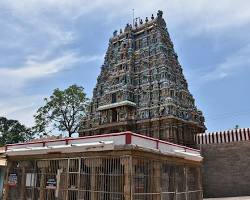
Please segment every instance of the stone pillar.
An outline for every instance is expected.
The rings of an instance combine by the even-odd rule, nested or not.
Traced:
[[[155,138],[161,139],[163,138],[160,138],[161,134],[160,135],[161,127],[161,117],[159,117],[157,129],[157,137]]]
[[[96,190],[96,167],[92,167],[91,170],[91,200],[96,200],[97,199],[96,196],[97,198],[97,193],[95,192]]]
[[[21,178],[22,176],[21,183],[21,187],[20,200],[25,200],[25,191],[26,187],[25,189],[26,183],[26,169],[28,166],[28,162],[24,161],[22,161],[21,163],[20,161],[21,174],[22,174]]]
[[[198,170],[198,181],[197,179],[198,183],[198,187],[201,192],[200,193],[199,200],[202,200],[203,199],[203,195],[202,180],[201,167],[198,167],[197,172]]]
[[[185,185],[185,189],[186,193],[185,196],[186,200],[190,199],[189,198],[189,194],[188,181],[188,177],[189,179],[188,174],[188,170],[189,168],[188,167],[184,167],[184,171]]]
[[[39,199],[45,199],[45,193],[46,179],[45,175],[47,167],[49,167],[49,161],[38,161],[37,164],[38,167],[41,171],[40,186]]]
[[[102,165],[102,160],[100,158],[96,158],[94,159],[86,159],[86,163],[85,161],[86,166],[90,167],[91,169],[91,179],[90,177],[91,185],[91,198],[89,199],[93,200],[97,200],[98,194],[96,191],[97,187],[96,188],[97,182],[97,167],[100,167],[101,163]]]
[[[7,161],[7,166],[5,176],[4,182],[3,193],[3,200],[7,200],[8,198],[9,189],[9,185],[8,183],[10,171],[12,166],[12,162],[11,161]]]
[[[43,168],[41,170],[40,188],[39,199],[45,199],[45,180],[46,182],[45,177],[46,179],[45,174],[46,170]]]
[[[154,162],[153,165],[153,182],[152,180],[153,186],[153,191],[151,192],[159,194],[152,198],[155,200],[161,200],[162,191],[161,180],[161,162]]]
[[[132,167],[131,169],[132,163],[132,158],[130,157],[123,157],[125,158],[121,158],[121,164],[124,168],[124,200],[131,200],[132,198],[132,180],[131,173]]]
[[[46,182],[45,178],[45,174],[46,170],[43,168],[42,167],[41,172],[40,184],[39,199],[45,199],[45,180]]]

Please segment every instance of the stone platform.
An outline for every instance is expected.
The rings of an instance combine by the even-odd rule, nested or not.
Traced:
[[[236,197],[222,198],[213,198],[203,199],[206,200],[250,200],[250,196],[246,197]]]

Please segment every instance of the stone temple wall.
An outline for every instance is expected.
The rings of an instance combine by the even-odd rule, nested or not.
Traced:
[[[249,129],[240,129],[237,131],[227,131],[229,132],[216,133],[218,137],[213,137],[208,134],[205,137],[206,139],[202,141],[207,144],[200,144],[202,156],[204,157],[203,168],[203,180],[204,196],[205,198],[220,197],[248,196],[250,196],[250,152]],[[234,138],[239,140],[230,141],[230,137],[232,139]],[[221,139],[218,135],[224,135]],[[222,142],[222,138],[224,137],[224,142]],[[210,136],[210,140],[208,139]]]

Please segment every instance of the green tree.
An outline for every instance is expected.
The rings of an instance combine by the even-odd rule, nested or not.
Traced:
[[[87,98],[83,87],[75,85],[70,85],[66,90],[55,89],[52,94],[49,98],[45,98],[45,105],[39,108],[34,116],[35,118],[35,124],[34,128],[35,132],[40,133],[46,135],[56,129],[60,131],[67,132],[69,137],[71,137],[73,133],[77,133],[80,123],[81,119],[85,116],[85,112],[88,102],[88,98]]]
[[[5,144],[9,144],[27,141],[33,138],[33,132],[29,129],[27,128],[18,121],[16,120],[8,119],[4,117],[0,117],[0,146],[4,146]]]

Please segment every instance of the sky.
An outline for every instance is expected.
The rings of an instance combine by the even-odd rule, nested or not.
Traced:
[[[163,16],[167,23],[167,27],[184,71],[184,75],[188,82],[190,91],[196,100],[197,107],[204,112],[206,123],[207,131],[216,131],[234,128],[237,124],[242,128],[250,126],[250,1],[246,0],[141,0],[134,1],[128,0],[23,0],[0,0],[0,116],[16,119],[28,126],[32,126],[34,122],[33,116],[38,108],[44,104],[43,99],[51,94],[55,88],[66,89],[69,85],[76,84],[83,86],[88,96],[91,97],[110,38],[114,30],[124,28],[126,24],[132,22],[132,9],[135,9],[135,16],[143,18],[151,16],[152,13],[156,14],[159,9],[164,12]]]

